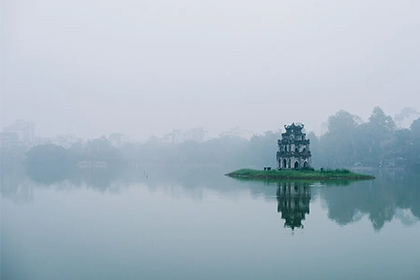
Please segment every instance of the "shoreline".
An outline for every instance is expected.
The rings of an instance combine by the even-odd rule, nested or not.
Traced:
[[[320,180],[324,181],[329,180],[371,180],[376,178],[371,175],[367,175],[363,174],[355,173],[348,170],[328,170],[324,171],[318,170],[268,170],[270,171],[263,170],[242,169],[225,174],[225,176],[234,178],[247,179],[280,180]]]

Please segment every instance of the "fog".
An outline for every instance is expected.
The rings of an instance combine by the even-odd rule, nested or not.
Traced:
[[[342,109],[367,119],[375,106],[380,106],[388,115],[397,116],[405,106],[419,109],[420,75],[420,30],[420,1],[283,1],[213,0],[145,1],[17,0],[3,0],[1,4],[1,127],[7,126],[17,118],[36,122],[36,135],[48,136],[70,133],[85,137],[96,137],[113,132],[119,132],[133,137],[146,138],[151,135],[162,135],[174,129],[187,130],[196,127],[203,127],[213,136],[235,127],[240,127],[258,133],[269,130],[276,130],[291,122],[302,122],[309,131],[320,132],[322,123],[331,115]]]

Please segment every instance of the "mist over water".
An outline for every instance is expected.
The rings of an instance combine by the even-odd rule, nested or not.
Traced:
[[[420,273],[417,263],[420,249],[412,239],[420,233],[419,180],[417,174],[396,172],[377,175],[374,181],[355,182],[342,185],[334,183],[268,182],[242,181],[223,176],[224,168],[191,168],[179,166],[167,169],[145,168],[103,180],[100,172],[90,171],[82,177],[57,181],[46,178],[33,178],[31,174],[17,174],[2,181],[2,279],[73,279],[140,278],[157,279],[168,278],[179,279],[238,278],[253,279],[257,277],[276,280],[280,272],[287,279],[310,277],[317,279],[352,279],[360,277],[391,279],[401,277],[405,279],[417,279]],[[305,269],[301,269],[302,262],[306,263]]]
[[[35,138],[32,123],[19,120],[1,133],[1,242],[2,248],[1,279],[104,279],[108,277],[130,279],[165,279],[254,278],[277,279],[280,273],[288,279],[312,278],[317,279],[394,278],[417,279],[420,275],[417,262],[420,250],[414,241],[420,230],[419,188],[420,118],[414,120],[408,129],[398,128],[395,121],[379,107],[375,107],[368,121],[364,122],[354,115],[342,110],[329,117],[327,123],[328,131],[319,137],[309,132],[306,148],[312,147],[313,167],[330,172],[339,171],[349,173],[344,167],[366,174],[375,175],[377,179],[357,182],[345,181],[268,181],[234,180],[223,175],[238,168],[277,168],[276,151],[282,148],[278,141],[282,135],[280,131],[254,135],[249,139],[239,136],[236,129],[213,139],[205,139],[203,129],[197,129],[186,135],[176,131],[162,138],[152,137],[147,142],[129,141],[121,133],[85,140],[73,137]],[[301,263],[307,263],[306,269],[301,268]]]
[[[1,280],[95,279],[419,279],[420,193],[420,35],[420,1],[277,1],[199,0],[160,1],[2,0],[0,12],[0,123],[1,245],[0,276]],[[276,157],[284,125],[303,123],[311,155],[311,167],[324,170],[347,169],[377,177],[368,181],[313,182],[236,180],[223,175],[239,168],[272,169],[279,167]]]

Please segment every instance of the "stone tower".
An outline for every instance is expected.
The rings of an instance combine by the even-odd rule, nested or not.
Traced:
[[[285,125],[286,132],[282,134],[282,140],[278,139],[278,144],[279,150],[276,157],[278,165],[278,169],[303,169],[311,167],[311,160],[310,143],[309,139],[306,139],[306,133],[301,132],[305,125],[292,123],[291,125]]]

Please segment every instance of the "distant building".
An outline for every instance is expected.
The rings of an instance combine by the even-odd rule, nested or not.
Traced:
[[[2,137],[2,146],[6,146],[10,145],[14,146],[19,145],[23,145],[29,147],[33,144],[35,137],[35,123],[23,120],[16,120],[12,125],[8,126],[3,129]]]
[[[305,125],[292,123],[291,125],[285,125],[286,132],[282,134],[282,139],[278,139],[278,144],[279,150],[276,157],[278,165],[278,169],[296,169],[311,168],[311,160],[310,143],[309,139],[306,139],[306,133],[301,132]]]
[[[4,131],[0,133],[0,147],[4,148],[5,149],[15,149],[19,147],[21,143],[18,133],[14,132],[4,132]]]
[[[278,212],[281,213],[281,218],[285,220],[284,226],[292,229],[297,228],[303,228],[302,220],[305,220],[306,215],[310,213],[309,205],[310,205],[311,194],[310,187],[308,183],[293,182],[282,182],[278,184],[277,194],[278,208]]]

